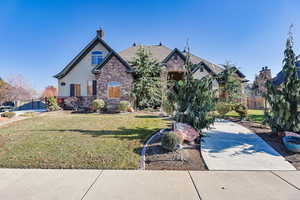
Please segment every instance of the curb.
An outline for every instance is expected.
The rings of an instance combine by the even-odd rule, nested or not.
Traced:
[[[141,153],[140,167],[139,170],[145,170],[145,159],[146,161],[145,157],[146,151],[149,144],[153,138],[163,133],[163,131],[164,133],[166,129],[161,129],[161,130],[152,135],[146,142],[144,145],[144,146]]]

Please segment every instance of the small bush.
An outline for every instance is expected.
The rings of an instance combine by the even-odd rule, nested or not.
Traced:
[[[228,103],[222,102],[220,102],[216,104],[216,108],[215,106],[217,112],[223,117],[229,112],[232,110],[232,105]]]
[[[243,119],[247,116],[248,112],[247,114],[247,107],[244,105],[240,103],[235,105],[234,106],[234,111],[239,114],[240,118]]]
[[[119,109],[119,111],[124,111],[122,112],[128,111],[130,104],[128,101],[120,101],[120,103],[118,107]]]
[[[5,112],[0,116],[8,118],[13,118],[16,114],[17,113],[11,112]]]
[[[26,117],[33,117],[37,114],[34,112],[27,112],[22,114],[19,116]]]
[[[181,144],[182,144],[183,140],[183,137],[180,135],[174,132],[169,132],[167,133],[162,136],[161,143],[162,147],[165,149],[172,151],[176,150],[177,146]]]
[[[100,99],[97,99],[93,100],[91,104],[91,108],[95,111],[99,111],[105,107],[105,103],[104,100]]]
[[[164,98],[162,105],[162,107],[163,111],[169,115],[172,115],[174,111],[174,105],[169,101],[167,100],[169,99]]]
[[[46,102],[46,107],[47,111],[51,112],[52,111],[57,111],[62,109],[60,108],[55,97],[51,97],[47,99]]]

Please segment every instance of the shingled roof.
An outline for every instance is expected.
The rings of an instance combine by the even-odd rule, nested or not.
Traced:
[[[162,62],[172,51],[171,49],[163,45],[137,45],[130,47],[120,52],[119,53],[120,56],[128,62],[129,62],[133,61],[139,48],[143,47],[151,53],[153,58],[157,60],[158,62]]]
[[[272,83],[277,86],[281,85],[284,81],[286,76],[284,71],[280,71],[272,80]],[[297,71],[298,78],[300,79],[300,61],[299,59],[296,63]],[[300,59],[300,56],[297,57]]]
[[[119,53],[120,56],[128,62],[129,62],[133,61],[139,48],[143,47],[144,48],[148,50],[157,61],[162,63],[166,61],[166,59],[172,55],[172,54],[180,50],[176,49],[173,50],[165,46],[160,44],[161,45],[135,45],[124,50],[120,52]],[[220,66],[212,63],[204,59],[199,57],[192,54],[190,54],[190,61],[194,64],[204,63],[213,73],[217,74],[223,71],[224,69]],[[181,51],[182,55],[187,56],[187,52],[182,52]]]

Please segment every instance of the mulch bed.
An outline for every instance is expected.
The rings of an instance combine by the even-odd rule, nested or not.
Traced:
[[[269,127],[258,123],[247,121],[243,121],[237,120],[233,118],[230,118],[230,120],[248,128],[249,129],[253,131],[271,146],[279,153],[289,162],[298,170],[300,170],[300,153],[295,153],[288,151],[285,147],[282,142],[282,138],[273,133]]]
[[[200,145],[196,144],[191,144],[185,143],[183,144],[184,148],[180,150],[175,152],[167,151],[161,147],[160,142],[161,136],[156,136],[151,142],[148,147],[146,153],[146,170],[204,170],[208,170],[202,158],[200,151]]]

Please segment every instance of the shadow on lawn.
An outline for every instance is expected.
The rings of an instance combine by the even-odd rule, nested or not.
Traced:
[[[229,156],[237,156],[243,154],[266,153],[275,156],[280,156],[280,154],[278,153],[258,136],[254,134],[242,133],[236,133],[216,131],[212,131],[214,132],[212,134],[208,134],[208,136],[203,138],[202,148],[206,149],[208,152],[212,153],[216,153],[224,151],[228,150],[226,149],[237,147],[235,148],[233,153]]]
[[[124,127],[121,127],[116,130],[94,130],[74,129],[52,129],[44,130],[42,131],[59,132],[76,132],[87,135],[91,135],[93,137],[108,136],[113,138],[117,138],[123,140],[138,140],[139,142],[143,142],[151,135],[159,130],[160,129],[154,128],[152,129],[144,128],[128,129]]]

